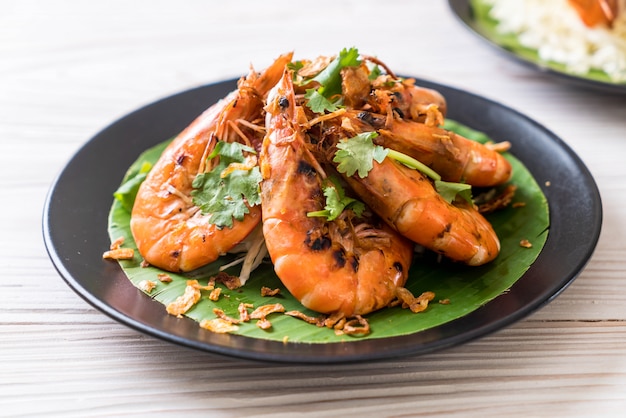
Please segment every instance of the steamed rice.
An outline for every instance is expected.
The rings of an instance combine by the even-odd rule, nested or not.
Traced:
[[[576,11],[568,4],[568,0],[482,0],[491,7],[490,16],[498,21],[497,30],[501,33],[514,33],[523,46],[537,50],[540,59],[564,64],[569,72],[576,74],[585,74],[594,69],[603,71],[615,82],[626,82],[626,0],[619,0],[620,12],[613,24],[612,28],[600,27],[589,28],[583,24]]]

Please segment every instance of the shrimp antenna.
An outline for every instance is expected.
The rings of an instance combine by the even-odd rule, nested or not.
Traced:
[[[372,62],[384,68],[385,72],[390,76],[395,79],[399,79],[398,78],[392,70],[383,62],[377,58],[372,56],[366,55],[362,56],[364,60]]]

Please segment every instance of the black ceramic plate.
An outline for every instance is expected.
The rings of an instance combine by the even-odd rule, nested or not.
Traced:
[[[540,125],[511,109],[469,93],[418,79],[419,84],[439,90],[448,100],[450,118],[482,130],[494,139],[507,138],[512,142],[515,154],[528,168],[542,187],[549,203],[551,228],[546,244],[536,261],[509,291],[464,317],[412,335],[341,343],[318,344],[284,343],[233,335],[214,334],[201,328],[192,319],[179,319],[167,314],[162,304],[153,300],[132,285],[117,264],[102,260],[102,254],[110,244],[107,228],[107,220],[113,193],[119,185],[126,170],[145,149],[175,135],[207,107],[235,88],[235,79],[194,89],[169,97],[140,109],[112,124],[86,143],[69,162],[51,187],[43,213],[43,234],[49,255],[56,269],[71,288],[92,305],[116,320],[142,332],[178,344],[214,353],[258,360],[311,363],[325,363],[367,360],[430,352],[481,337],[517,321],[553,299],[579,274],[591,256],[598,240],[602,219],[601,203],[596,184],[582,161],[557,137]],[[567,183],[576,187],[542,186],[548,179],[567,179]]]
[[[523,56],[497,43],[483,27],[475,20],[469,0],[448,0],[449,6],[453,13],[468,30],[480,39],[500,53],[513,60],[529,67],[546,73],[572,85],[595,90],[617,94],[622,94],[626,93],[626,83],[614,83],[597,80],[583,76],[580,76],[556,69]]]

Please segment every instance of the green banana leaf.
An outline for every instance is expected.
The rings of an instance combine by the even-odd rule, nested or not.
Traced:
[[[510,182],[518,186],[513,202],[523,202],[524,206],[510,207],[487,216],[501,240],[502,250],[495,261],[481,267],[469,267],[448,261],[428,252],[415,256],[406,287],[416,296],[425,291],[433,291],[436,296],[425,311],[417,313],[398,307],[384,309],[367,315],[371,330],[371,334],[364,336],[336,335],[334,330],[309,324],[301,320],[278,313],[268,316],[273,326],[268,330],[261,330],[253,321],[241,324],[235,333],[249,337],[280,341],[287,338],[290,343],[325,343],[397,336],[415,333],[447,322],[468,314],[509,289],[526,271],[540,253],[548,234],[549,218],[547,201],[531,174],[522,163],[508,153],[504,156],[512,163],[514,173]],[[124,237],[124,247],[134,248],[137,254],[133,260],[121,260],[120,265],[133,284],[141,289],[140,283],[145,280],[156,282],[156,288],[146,294],[165,305],[169,304],[184,292],[187,280],[196,279],[203,285],[218,272],[219,267],[231,261],[233,256],[225,256],[210,265],[187,274],[168,273],[173,280],[169,283],[161,283],[156,276],[163,271],[153,267],[141,267],[141,258],[138,254],[129,226],[130,214],[127,209],[129,202],[122,199],[114,199],[109,218],[109,234],[112,241]],[[229,290],[222,286],[222,295],[216,303],[208,299],[208,292],[203,291],[201,300],[185,315],[197,321],[215,318],[213,308],[220,308],[229,316],[238,318],[238,306],[242,302],[258,306],[280,302],[287,311],[297,310],[314,317],[319,315],[304,308],[286,289],[274,273],[272,264],[268,261],[255,270],[246,284],[241,289]],[[156,163],[167,142],[145,151],[128,170],[121,188],[127,183],[136,188],[136,177],[144,175],[147,164]],[[445,127],[472,139],[483,142],[489,140],[484,134],[449,120]],[[272,297],[261,297],[262,286],[281,289],[280,295]],[[531,248],[520,247],[520,241],[525,239],[533,243]],[[234,276],[239,273],[237,266],[225,270]]]
[[[541,68],[547,68],[554,71],[581,78],[605,83],[616,84],[607,73],[598,69],[592,69],[588,72],[583,74],[575,73],[568,69],[566,65],[557,62],[544,60],[540,58],[537,50],[523,46],[519,41],[517,35],[513,33],[500,33],[497,29],[498,21],[489,15],[491,6],[482,0],[470,0],[470,5],[475,22],[479,27],[481,33],[487,38],[498,45],[514,54],[520,58],[538,66]]]

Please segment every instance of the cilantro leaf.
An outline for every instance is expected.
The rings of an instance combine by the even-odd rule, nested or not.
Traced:
[[[471,204],[472,202],[471,185],[462,183],[448,182],[439,180],[435,180],[435,187],[437,191],[442,197],[445,200],[450,203],[456,199],[457,195],[467,201]]]
[[[244,152],[254,153],[253,149],[242,144],[236,143],[227,143],[219,141],[213,151],[207,158],[211,159],[219,156],[219,163],[209,172],[198,174],[192,184],[194,189],[191,194],[193,203],[200,208],[202,214],[209,215],[209,221],[219,227],[232,227],[234,219],[241,221],[249,211],[247,204],[253,206],[261,203],[259,187],[262,177],[258,166],[246,167],[245,162]]]
[[[374,80],[383,73],[378,65],[374,65],[371,69],[370,73],[368,77],[369,80]]]
[[[417,160],[407,155],[394,150],[375,145],[372,140],[379,135],[375,132],[367,132],[348,139],[341,140],[332,162],[338,163],[337,171],[348,176],[352,176],[356,173],[362,178],[366,177],[373,167],[373,161],[380,163],[386,158],[390,158],[401,163],[409,168],[417,170],[434,180],[437,192],[449,203],[453,201],[457,195],[472,203],[471,186],[467,184],[442,181],[441,176],[429,167]]]
[[[358,49],[354,48],[346,49],[344,48],[334,60],[323,70],[310,80],[320,84],[320,86],[316,91],[319,96],[326,98],[329,103],[332,97],[342,92],[342,85],[341,70],[346,67],[352,67],[361,65]],[[307,104],[314,112],[319,113],[329,109],[325,106],[320,106],[320,99],[316,94],[314,102],[309,101]],[[306,92],[311,96],[314,94]]]
[[[322,93],[325,97],[329,97],[335,94],[341,93],[341,77],[340,73],[343,68],[353,66],[357,66],[361,65],[361,61],[358,59],[359,55],[358,49],[354,48],[346,49],[344,48],[334,60],[323,70],[316,76],[312,79],[321,85]]]
[[[232,143],[222,142],[224,141],[218,141],[214,149],[207,158],[211,159],[217,156],[221,156],[220,160],[227,160],[229,165],[232,162],[242,163],[246,160],[242,152],[246,152],[256,154],[255,150],[248,146],[236,142]]]
[[[337,110],[337,106],[321,94],[315,89],[306,89],[305,99],[308,99],[307,105],[313,112],[318,113],[322,113],[325,111],[333,112],[333,111]]]
[[[325,217],[329,222],[335,219],[346,209],[352,209],[356,215],[360,217],[365,209],[364,203],[345,195],[345,191],[336,178],[331,176],[327,180],[326,185],[323,190],[326,200],[325,209],[321,211],[309,212],[306,216],[313,217]]]
[[[304,63],[301,61],[293,61],[288,63],[287,63],[286,67],[294,72],[294,75],[301,69],[304,67]]]
[[[373,161],[382,162],[387,155],[389,150],[374,144],[372,139],[379,135],[375,132],[368,132],[359,134],[354,137],[342,140],[337,146],[337,150],[332,162],[338,163],[337,170],[342,173],[352,177],[356,171],[360,177],[365,178],[373,167]]]

